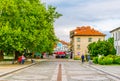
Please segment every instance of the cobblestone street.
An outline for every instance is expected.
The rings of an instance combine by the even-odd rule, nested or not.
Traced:
[[[10,74],[6,76],[0,78],[0,81],[119,81],[119,79],[113,78],[115,77],[109,76],[109,75],[96,70],[92,68],[85,64],[81,64],[80,61],[59,61],[55,60],[57,61],[48,61],[40,62],[32,66],[16,72]],[[59,69],[59,65],[61,65],[61,73],[59,73],[60,71]],[[62,80],[59,80],[60,79]]]

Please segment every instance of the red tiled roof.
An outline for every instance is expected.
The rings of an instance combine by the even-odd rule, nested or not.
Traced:
[[[104,36],[106,35],[98,31],[93,28],[92,28],[89,26],[81,26],[83,27],[78,27],[74,30],[71,31],[74,32],[74,35],[78,35],[89,36]]]

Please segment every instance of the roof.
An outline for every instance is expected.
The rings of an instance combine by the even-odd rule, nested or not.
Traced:
[[[70,44],[62,40],[59,40],[59,42],[60,42],[64,45],[70,46],[68,45]]]
[[[120,29],[120,27],[116,28],[110,31],[111,34],[113,32]]]
[[[106,35],[98,31],[93,28],[92,28],[89,26],[81,26],[83,27],[78,27],[74,30],[70,31],[73,32],[74,32],[74,36],[106,36]]]
[[[70,44],[69,43],[62,40],[57,41],[61,43],[64,45],[70,46]],[[57,46],[57,44],[55,44],[54,47],[55,49]]]

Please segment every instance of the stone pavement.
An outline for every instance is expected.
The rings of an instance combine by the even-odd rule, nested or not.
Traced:
[[[89,66],[91,67],[101,71],[105,73],[109,73],[107,74],[112,75],[120,79],[120,65],[101,65],[93,64]]]
[[[82,64],[86,66],[87,65],[89,67],[95,68],[96,69],[102,71],[111,75],[113,75],[119,78],[120,78],[119,74],[120,76],[120,65],[99,65],[93,64],[89,65],[86,61],[86,63]],[[5,64],[7,65],[0,64],[0,77],[2,77],[3,76],[11,73],[19,70],[30,66],[36,63],[30,63],[32,62],[21,65],[23,64]],[[55,58],[54,60],[50,59],[52,60],[48,59],[50,60],[44,59],[37,59],[39,60],[35,60],[35,62],[43,61],[47,61],[45,60],[50,61],[57,61]],[[74,62],[74,60],[66,60],[69,61]],[[63,62],[65,61],[64,59]]]
[[[36,62],[45,61],[47,59],[33,59],[35,60],[33,64],[31,61],[31,59],[29,59],[24,63],[26,64],[17,64],[19,63],[12,64],[12,62],[7,63],[9,62],[5,63],[2,63],[4,62],[0,63],[0,77],[1,77],[14,72],[25,68],[28,67],[29,67],[35,64]]]

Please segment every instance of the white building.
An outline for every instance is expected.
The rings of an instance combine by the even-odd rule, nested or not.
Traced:
[[[64,52],[68,52],[69,50],[69,44],[67,42],[60,40],[57,44],[55,48],[54,47],[54,52],[58,52],[59,51]]]
[[[120,55],[120,27],[117,28],[112,30],[109,32],[113,35],[111,36],[114,37],[114,46],[116,50],[116,54]]]

